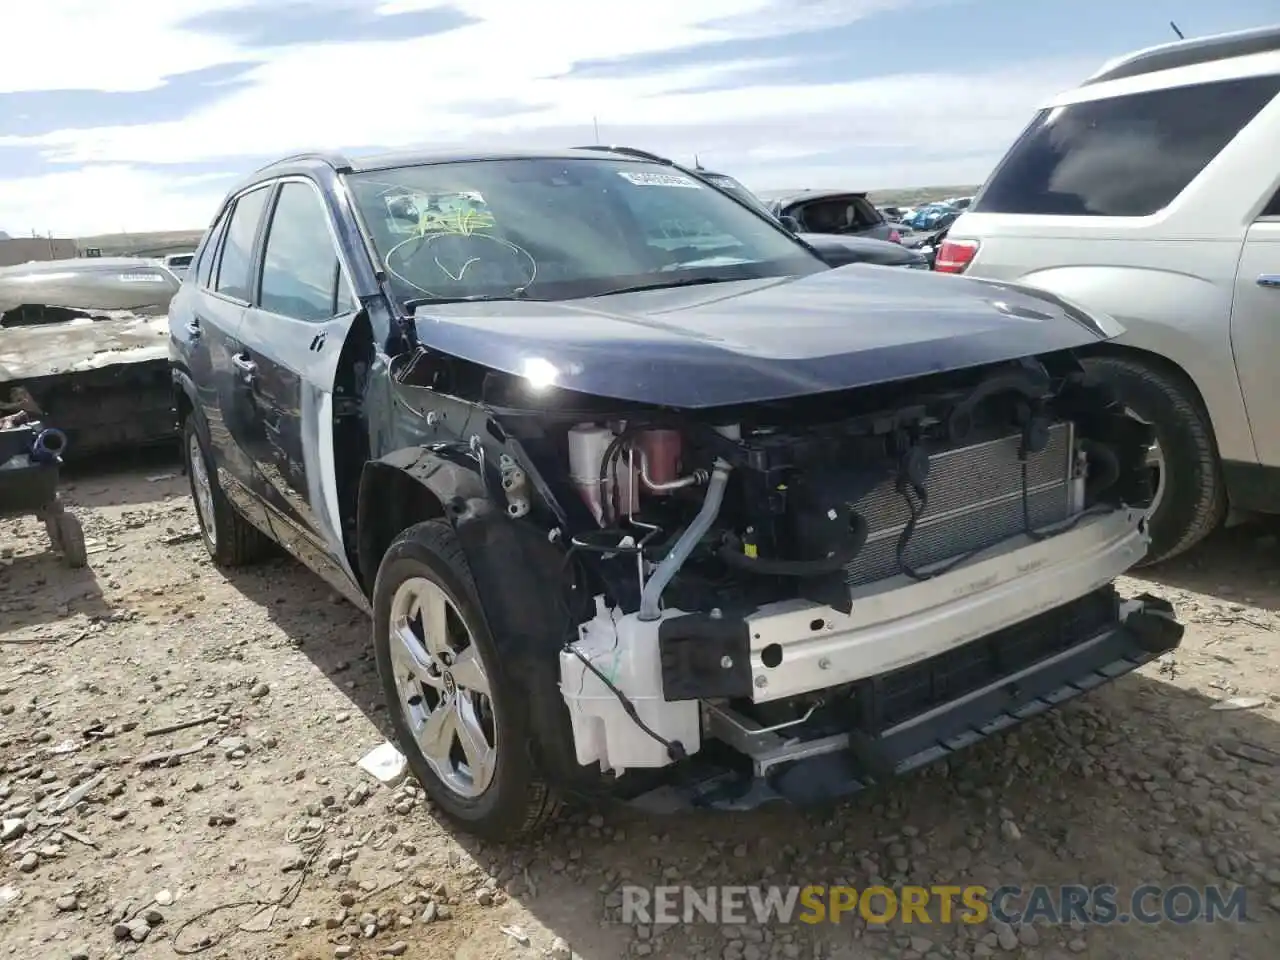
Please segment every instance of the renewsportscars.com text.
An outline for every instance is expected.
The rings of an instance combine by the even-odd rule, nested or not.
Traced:
[[[665,924],[693,923],[738,924],[836,923],[856,917],[877,925],[896,921],[906,924],[961,923],[980,924],[992,918],[1012,925],[1040,921],[1055,925],[1077,922],[1089,925],[1226,922],[1243,922],[1246,918],[1246,892],[1244,888],[1141,885],[1123,893],[1114,885],[1015,886],[947,885],[857,888],[850,886],[693,886],[622,887],[622,920],[626,923]]]

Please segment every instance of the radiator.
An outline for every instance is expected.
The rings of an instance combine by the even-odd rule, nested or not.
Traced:
[[[1024,530],[1022,474],[1018,452],[1022,437],[1016,435],[933,454],[927,484],[928,502],[903,553],[905,561],[915,570],[1002,542]],[[886,479],[853,504],[853,508],[867,521],[869,533],[865,546],[846,570],[850,586],[864,585],[902,573],[897,557],[898,542],[911,514],[893,479]],[[1027,459],[1027,497],[1032,526],[1041,527],[1066,520],[1072,511],[1073,439],[1071,423],[1051,426],[1047,447]]]

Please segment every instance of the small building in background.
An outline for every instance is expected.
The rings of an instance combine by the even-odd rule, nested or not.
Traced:
[[[39,237],[33,238],[9,237],[0,240],[0,267],[17,265],[32,261],[43,261],[74,258],[78,256],[78,245],[74,239],[64,239]]]

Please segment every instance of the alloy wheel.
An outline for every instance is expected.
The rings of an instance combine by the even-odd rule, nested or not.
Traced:
[[[391,603],[389,657],[399,701],[398,706],[427,764],[444,785],[463,798],[473,799],[483,794],[492,781],[496,768],[498,746],[490,683],[472,633],[448,594],[433,581],[421,577],[407,579],[397,590]]]

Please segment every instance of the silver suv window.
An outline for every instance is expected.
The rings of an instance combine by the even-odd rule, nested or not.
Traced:
[[[1165,208],[1280,91],[1280,78],[1274,75],[1243,78],[1089,101],[1041,111],[1011,148],[971,207],[977,212],[1083,216],[1144,217]]]

